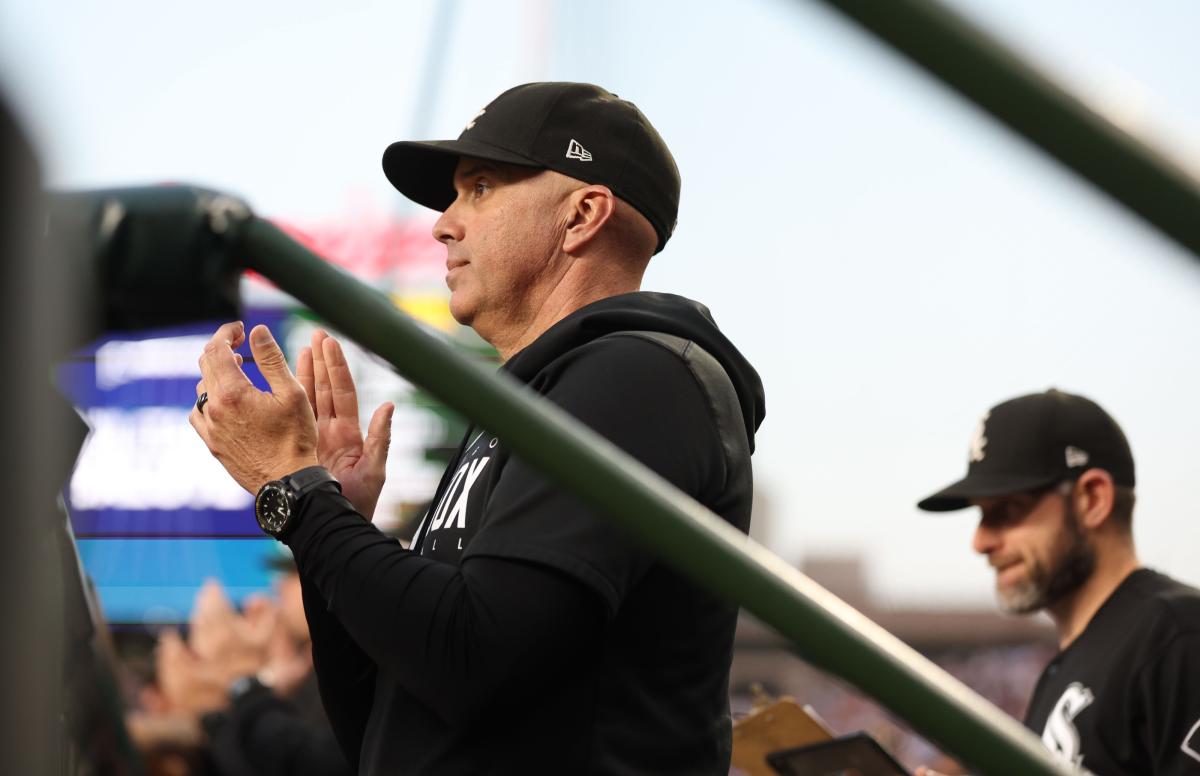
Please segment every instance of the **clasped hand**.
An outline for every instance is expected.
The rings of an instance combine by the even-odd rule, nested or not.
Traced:
[[[221,326],[207,344],[199,360],[202,379],[196,386],[197,396],[206,391],[208,398],[202,409],[194,407],[188,419],[213,454],[237,483],[254,495],[265,483],[311,465],[323,465],[340,481],[344,495],[361,514],[371,519],[383,485],[394,405],[385,402],[373,414],[365,440],[359,424],[357,392],[340,344],[320,329],[313,334],[311,347],[303,348],[293,375],[281,350],[266,326],[257,326],[250,332],[250,349],[271,391],[258,391],[241,369],[242,358],[233,351],[245,341],[244,327],[240,321]]]

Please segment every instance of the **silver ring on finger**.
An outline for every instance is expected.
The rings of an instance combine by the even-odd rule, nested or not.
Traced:
[[[196,401],[195,406],[200,415],[204,413],[204,407],[208,401],[208,394],[206,390],[200,394]]]

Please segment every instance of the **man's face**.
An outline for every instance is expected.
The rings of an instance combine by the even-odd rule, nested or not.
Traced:
[[[981,508],[982,516],[973,541],[973,549],[986,556],[996,572],[996,593],[1001,608],[1010,613],[1025,614],[1051,606],[1080,587],[1091,576],[1095,563],[1094,552],[1072,508],[1070,498],[1057,486],[1046,490],[978,500],[972,502]]]
[[[432,234],[447,247],[447,284],[451,292],[450,309],[457,322],[472,326],[487,341],[495,343],[498,336],[529,321],[542,297],[537,291],[554,285],[562,266],[556,260],[565,230],[568,215],[564,204],[570,189],[563,184],[570,179],[551,172],[462,157],[456,168],[454,179],[457,198],[436,222]]]

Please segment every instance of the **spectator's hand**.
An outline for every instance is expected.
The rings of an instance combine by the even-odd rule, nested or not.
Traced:
[[[150,683],[138,689],[135,707],[126,711],[125,722],[133,743],[147,757],[166,757],[172,752],[195,749],[204,744],[204,736],[199,720],[195,715],[173,708],[158,684]],[[147,768],[148,772],[157,773],[153,769]]]
[[[264,672],[270,677],[272,689],[282,696],[289,696],[294,692],[313,670],[311,643],[297,644],[294,638],[283,628],[278,628],[267,651],[268,656]]]
[[[228,702],[228,681],[224,680],[213,666],[197,657],[174,630],[167,630],[160,637],[155,654],[157,680],[162,694],[170,711],[183,712],[197,716],[224,708]]]
[[[207,391],[208,399],[202,411],[194,407],[189,417],[190,422],[212,453],[239,484],[254,495],[263,484],[317,463],[317,439],[316,422],[302,387],[288,367],[284,355],[266,327],[260,325],[250,332],[250,344],[255,360],[271,389],[269,393],[257,390],[243,372],[234,350],[245,340],[244,327],[241,321],[222,325],[206,346],[199,360],[203,379],[196,385],[197,396]]]
[[[161,714],[135,711],[126,714],[125,719],[126,727],[135,746],[144,754],[152,754],[167,750],[188,750],[197,749],[204,744],[204,734],[198,718],[192,714],[177,712]]]
[[[924,766],[919,766],[916,770],[914,776],[945,776],[945,775]]]
[[[351,373],[340,344],[326,333],[318,329],[313,335],[311,348],[302,349],[297,364],[297,376],[304,389],[316,418],[318,434],[317,455],[319,463],[330,471],[341,483],[342,492],[360,514],[371,521],[385,480],[385,467],[390,439],[394,405],[386,402],[374,411],[364,440],[360,426],[358,397]]]
[[[204,669],[227,686],[236,678],[255,674],[267,665],[270,643],[276,631],[280,630],[277,608],[269,601],[261,597],[247,601],[245,615],[238,615],[218,582],[209,579],[198,593],[190,623],[189,647],[194,655],[205,664]]]

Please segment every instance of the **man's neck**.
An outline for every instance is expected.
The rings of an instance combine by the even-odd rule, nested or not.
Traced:
[[[491,343],[499,353],[501,361],[505,362],[537,339],[556,323],[577,310],[599,300],[639,290],[640,279],[624,277],[597,279],[576,283],[569,273],[552,289],[534,310],[532,316],[509,331],[493,336]]]
[[[1128,576],[1140,566],[1134,550],[1130,547],[1110,551],[1108,558],[1098,555],[1094,573],[1077,591],[1046,608],[1056,627],[1060,649],[1066,649],[1086,628],[1096,613]]]

